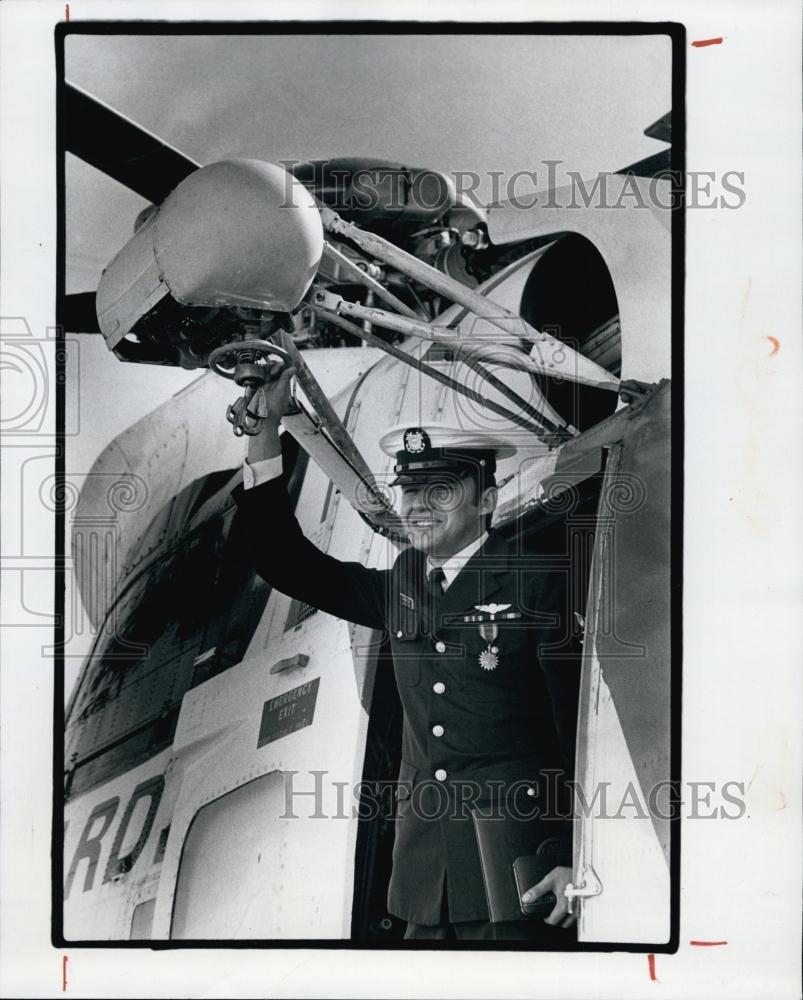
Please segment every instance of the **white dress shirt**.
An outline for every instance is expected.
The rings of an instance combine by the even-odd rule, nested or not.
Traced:
[[[246,457],[244,461],[243,472],[244,489],[248,489],[281,476],[283,471],[282,456],[277,456],[250,463]]]
[[[485,530],[479,537],[475,539],[458,552],[453,555],[441,565],[445,578],[443,585],[444,592],[446,591],[462,568],[484,543],[489,535]],[[435,567],[428,557],[427,562],[427,574]]]

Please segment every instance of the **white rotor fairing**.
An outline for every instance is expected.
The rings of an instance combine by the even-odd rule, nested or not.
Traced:
[[[97,310],[100,327],[111,350],[167,294],[183,306],[242,307],[259,310],[288,312],[297,306],[314,278],[323,249],[323,231],[316,203],[306,189],[281,167],[253,159],[224,160],[199,169],[181,182],[104,270],[97,292]]]

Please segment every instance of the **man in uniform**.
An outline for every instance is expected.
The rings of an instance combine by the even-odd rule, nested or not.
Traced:
[[[518,888],[534,899],[553,891],[556,902],[536,917],[490,921],[486,857],[479,850],[474,812],[503,824],[490,830],[509,830],[520,846],[523,830],[544,836],[529,818],[556,808],[554,793],[562,778],[571,777],[577,714],[579,658],[567,654],[568,577],[517,554],[517,544],[488,529],[497,501],[495,459],[515,451],[497,437],[437,425],[394,429],[381,440],[383,450],[396,457],[396,484],[402,488],[401,515],[411,542],[389,570],[376,570],[325,555],[304,537],[291,509],[282,479],[279,425],[288,405],[292,369],[287,369],[265,395],[266,416],[261,432],[250,439],[242,489],[234,490],[238,506],[254,524],[254,565],[274,588],[340,618],[386,632],[389,636],[404,719],[393,868],[388,896],[388,911],[407,922],[407,939],[532,940],[559,945],[570,940],[571,915],[563,892],[571,877],[571,824],[566,812],[551,821],[552,844],[560,846],[539,882]],[[534,840],[527,853],[539,849]]]

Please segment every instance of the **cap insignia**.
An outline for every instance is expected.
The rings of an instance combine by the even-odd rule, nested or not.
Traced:
[[[404,432],[403,440],[405,451],[409,454],[419,454],[429,449],[430,445],[428,436],[424,430],[420,428],[411,428]]]

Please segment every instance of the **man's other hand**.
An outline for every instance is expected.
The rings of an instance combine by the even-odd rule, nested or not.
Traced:
[[[565,928],[570,927],[576,920],[576,915],[568,913],[568,901],[565,895],[565,890],[571,881],[572,875],[572,868],[567,866],[557,866],[538,883],[529,889],[521,896],[524,903],[531,902],[551,891],[555,894],[556,904],[550,914],[544,919],[545,923],[554,926],[560,925]]]

